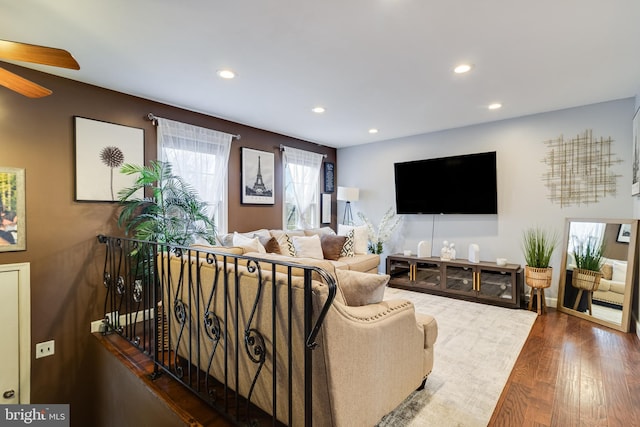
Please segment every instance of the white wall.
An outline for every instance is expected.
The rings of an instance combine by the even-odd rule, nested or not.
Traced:
[[[505,257],[511,262],[525,264],[520,248],[522,231],[527,227],[537,225],[557,231],[561,236],[564,232],[565,219],[575,217],[612,218],[631,218],[634,214],[631,186],[632,120],[635,109],[635,98],[620,100],[455,129],[346,148],[337,150],[337,185],[360,187],[360,200],[351,204],[355,214],[362,211],[374,224],[378,224],[384,212],[395,204],[393,164],[400,161],[421,159],[497,150],[498,196],[498,215],[404,215],[402,226],[392,242],[386,246],[380,270],[384,272],[384,255],[408,249],[416,251],[419,240],[433,241],[432,252],[436,257],[444,239],[455,243],[459,258],[467,258],[469,243],[479,244],[481,260],[493,260],[497,257]],[[545,141],[564,135],[567,139],[584,131],[592,128],[594,137],[610,137],[614,140],[613,152],[623,161],[612,168],[619,175],[616,196],[609,196],[594,204],[562,208],[548,200],[548,192],[542,177],[547,168],[543,160],[547,152]],[[552,262],[554,269],[554,280],[548,296],[556,298],[561,251],[557,249]],[[416,184],[431,186],[446,185],[446,182],[427,182]],[[338,218],[342,218],[344,203],[338,201]]]

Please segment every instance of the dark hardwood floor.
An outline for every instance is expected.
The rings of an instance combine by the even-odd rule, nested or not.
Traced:
[[[609,426],[640,426],[640,342],[635,333],[623,333],[550,309],[547,313],[538,317],[509,378],[488,426],[556,426],[560,427]]]
[[[634,333],[623,333],[550,309],[547,313],[538,317],[509,378],[488,426],[518,427],[523,426],[548,426],[561,427],[610,426],[640,427],[640,341]],[[116,336],[96,336],[118,357],[185,420],[185,425],[196,426],[229,427],[231,423],[218,415],[198,398],[192,397],[179,385],[165,376],[152,382],[148,377],[153,367],[146,358]]]

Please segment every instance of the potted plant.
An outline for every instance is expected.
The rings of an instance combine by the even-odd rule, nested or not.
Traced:
[[[604,260],[603,256],[605,248],[603,242],[599,242],[592,236],[588,236],[582,240],[575,238],[573,240],[573,254],[576,266],[573,271],[572,276],[572,286],[579,289],[573,309],[577,309],[584,291],[588,291],[588,306],[591,315],[591,300],[592,292],[598,290],[602,274],[601,270]]]
[[[551,256],[558,244],[558,235],[554,232],[550,232],[539,227],[532,227],[527,229],[523,233],[523,237],[522,248],[526,262],[525,269],[525,283],[532,288],[529,303],[529,309],[532,308],[534,290],[537,290],[538,302],[538,313],[540,313],[541,307],[541,299],[544,306],[544,288],[550,287],[553,271],[550,265]]]
[[[215,221],[206,214],[206,204],[199,197],[194,188],[187,183],[179,176],[173,173],[170,163],[153,160],[149,166],[126,164],[122,166],[121,173],[128,175],[138,174],[133,186],[119,190],[118,196],[120,202],[123,207],[118,216],[118,227],[123,227],[126,234],[133,234],[137,239],[154,242],[178,245],[188,245],[192,243],[198,238],[202,238],[211,244],[215,243]],[[141,198],[135,195],[139,190],[150,189],[151,196]]]

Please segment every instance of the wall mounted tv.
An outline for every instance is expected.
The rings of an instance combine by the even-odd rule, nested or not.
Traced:
[[[497,214],[497,185],[496,152],[490,152],[394,163],[395,175],[396,209],[398,214]]]

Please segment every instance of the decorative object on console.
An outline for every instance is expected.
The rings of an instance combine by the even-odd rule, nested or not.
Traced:
[[[368,251],[373,254],[381,254],[384,249],[384,245],[391,237],[392,233],[400,223],[401,217],[395,214],[393,207],[390,207],[386,212],[381,220],[378,228],[376,229],[371,222],[362,212],[358,212],[358,216],[366,225],[368,232]]]
[[[479,245],[473,243],[469,245],[469,251],[468,260],[473,263],[478,263],[480,262],[479,249]]]
[[[523,238],[522,247],[526,262],[525,269],[525,282],[531,289],[528,309],[531,310],[533,301],[534,294],[537,294],[537,313],[546,312],[546,303],[544,293],[544,289],[550,287],[552,276],[552,267],[550,267],[550,259],[558,243],[558,235],[538,227],[527,228],[523,233]]]
[[[339,185],[337,192],[337,200],[342,201],[346,201],[346,204],[344,212],[342,224],[347,225],[354,225],[352,213],[351,208],[351,201],[358,201],[359,197],[359,189],[354,187],[340,187]]]
[[[443,241],[443,247],[441,248],[440,255],[440,259],[443,260],[449,260],[451,259],[451,255],[449,243],[447,240]]]
[[[430,257],[431,255],[431,246],[428,242],[423,240],[418,243],[417,252],[417,256],[420,257]]]

